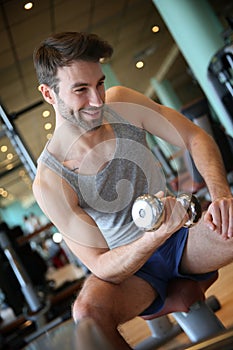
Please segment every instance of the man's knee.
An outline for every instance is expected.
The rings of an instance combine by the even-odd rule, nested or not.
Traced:
[[[77,323],[78,321],[79,320],[83,318],[89,317],[93,318],[94,316],[94,310],[92,302],[87,300],[80,297],[77,297],[77,298],[73,304],[72,309],[72,313],[74,321]]]
[[[84,295],[82,295],[77,297],[77,298],[73,304],[72,309],[72,314],[73,318],[76,323],[81,319],[86,318],[90,318],[94,320],[98,323],[102,321],[103,321],[104,317],[106,319],[108,318],[112,320],[115,318],[113,314],[113,312],[112,307],[109,307],[108,302],[102,298],[99,301],[98,298],[93,295],[93,296],[88,298]]]

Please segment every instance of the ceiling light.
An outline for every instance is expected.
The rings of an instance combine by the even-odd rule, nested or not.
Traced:
[[[25,2],[24,8],[25,10],[29,10],[33,7],[33,3],[31,2],[27,2],[26,4]]]
[[[3,152],[3,153],[7,151],[8,149],[9,148],[5,145],[4,145],[2,146],[1,147],[1,152]]]
[[[62,242],[63,238],[61,233],[59,232],[55,232],[52,237],[52,238],[54,242],[59,244],[60,243]]]
[[[11,170],[13,168],[13,164],[8,164],[6,167],[7,170]]]
[[[51,139],[53,135],[54,134],[49,133],[49,135],[48,133],[46,137],[48,140],[52,140]]]
[[[7,159],[10,160],[13,158],[13,154],[12,153],[8,153],[7,155]]]
[[[160,29],[158,25],[156,25],[152,27],[152,31],[153,33],[157,33]]]
[[[19,176],[22,177],[24,177],[26,174],[24,170],[20,170],[19,172]]]
[[[143,68],[144,64],[145,63],[141,60],[140,60],[136,62],[136,67],[139,69]]]
[[[50,111],[46,110],[44,112],[43,110],[42,116],[45,118],[50,116]]]
[[[47,123],[44,125],[44,129],[47,130],[51,129],[52,128],[52,124],[51,123]]]
[[[8,192],[5,190],[1,193],[2,197],[6,198],[8,196]]]

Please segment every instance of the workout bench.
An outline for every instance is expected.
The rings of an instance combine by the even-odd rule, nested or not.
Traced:
[[[188,279],[177,278],[170,282],[168,288],[168,294],[163,309],[155,314],[147,316],[143,316],[143,319],[146,320],[151,332],[151,336],[139,344],[134,348],[137,350],[151,350],[163,344],[183,331],[184,331],[192,343],[195,343],[214,335],[226,328],[223,325],[217,317],[214,312],[220,308],[220,305],[215,297],[211,297],[206,300],[205,297],[205,293],[210,286],[218,279],[218,272],[213,277],[207,280],[198,282]],[[171,313],[177,323],[172,322],[168,316]]]
[[[155,314],[142,317],[147,322],[151,332],[151,336],[135,346],[135,350],[154,350],[179,334],[183,330],[189,338],[191,343],[196,343],[213,336],[225,330],[226,329],[214,313],[220,306],[216,298],[212,297],[206,300],[205,295],[206,290],[218,279],[217,272],[213,277],[205,281],[198,282],[187,279],[175,279],[170,282],[168,289],[168,293],[165,304],[162,310]],[[112,346],[107,341],[101,332],[95,324],[93,320],[85,319],[79,322],[76,329],[75,338],[75,350],[94,350],[98,349],[105,350],[113,350]],[[172,314],[177,323],[171,321],[167,315]]]

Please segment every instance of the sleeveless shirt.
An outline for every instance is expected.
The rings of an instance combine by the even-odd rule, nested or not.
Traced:
[[[112,125],[116,140],[116,145],[114,157],[101,171],[94,175],[85,175],[77,173],[69,169],[59,162],[45,147],[38,161],[42,162],[62,178],[66,180],[76,193],[78,197],[79,205],[85,212],[93,218],[103,235],[110,249],[127,244],[137,239],[142,236],[143,232],[137,228],[132,219],[131,212],[134,201],[139,196],[146,193],[154,194],[159,191],[165,189],[166,183],[165,177],[157,161],[154,156],[148,148],[146,140],[146,131],[131,124],[106,105],[104,108],[104,119]]]

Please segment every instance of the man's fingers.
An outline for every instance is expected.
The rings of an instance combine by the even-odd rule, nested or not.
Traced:
[[[225,239],[233,237],[233,207],[232,202],[231,200],[230,202],[228,198],[223,198],[223,199],[213,202],[209,207],[207,212],[204,217],[204,220],[210,229],[214,230],[219,234]]]
[[[160,191],[156,193],[155,196],[159,198],[163,198],[164,196],[164,191]]]
[[[212,219],[212,215],[208,212],[210,211],[207,211],[204,216],[204,221],[211,230],[214,231],[216,227],[215,226],[213,223]]]

